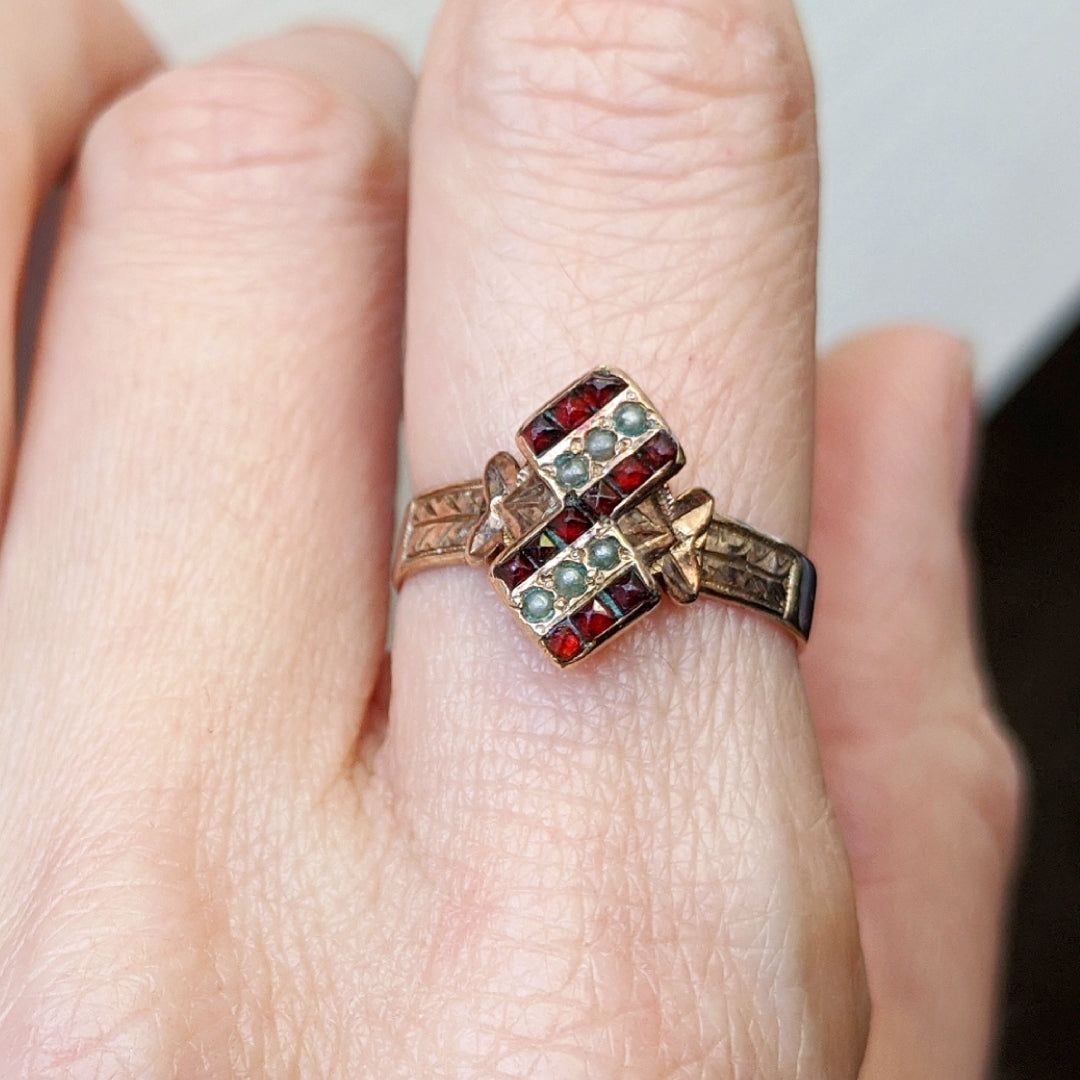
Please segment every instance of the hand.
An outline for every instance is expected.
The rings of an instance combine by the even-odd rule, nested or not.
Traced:
[[[0,0],[2,99],[0,293],[11,358],[19,275],[35,210],[88,125],[55,258],[25,426],[0,463],[12,486],[0,561],[0,1056],[6,1077],[621,1077],[855,1077],[869,1036],[864,1077],[976,1078],[987,1061],[1001,915],[1019,806],[1017,761],[990,710],[971,640],[961,519],[972,391],[959,344],[934,331],[903,330],[851,343],[822,370],[812,464],[816,171],[811,80],[794,15],[783,0],[450,0],[435,32],[413,120],[410,78],[387,48],[355,32],[310,30],[244,47],[205,66],[144,78],[156,60],[124,14],[109,2]],[[473,477],[533,406],[597,362],[625,366],[651,391],[689,451],[686,482],[708,485],[721,510],[804,546],[816,480],[812,550],[823,577],[815,640],[802,661],[814,722],[792,642],[766,621],[716,602],[662,610],[580,670],[554,672],[520,636],[478,571],[448,570],[410,580],[397,605],[392,682],[384,660],[403,302],[407,285],[405,419],[415,487]]]

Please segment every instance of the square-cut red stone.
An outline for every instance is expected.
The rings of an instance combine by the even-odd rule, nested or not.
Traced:
[[[533,419],[524,429],[523,437],[535,454],[539,456],[558,443],[566,435],[566,430],[546,414],[542,413]]]
[[[656,472],[677,458],[678,452],[677,444],[670,434],[666,432],[660,432],[638,450],[635,456],[649,468],[651,472]]]
[[[578,657],[584,650],[585,644],[580,635],[569,623],[564,621],[551,630],[543,640],[545,646],[554,658],[563,663],[568,663]]]
[[[636,570],[632,569],[606,590],[606,594],[624,618],[632,614],[653,598],[653,594]]]
[[[601,516],[610,515],[622,501],[622,495],[609,483],[605,480],[601,480],[582,495],[582,502],[588,509]]]
[[[576,612],[570,619],[573,626],[583,638],[589,641],[595,641],[615,624],[616,619],[613,613],[597,599],[591,605]]]
[[[613,467],[608,475],[610,480],[624,495],[628,495],[637,490],[652,474],[655,470],[648,465],[635,454],[623,460]]]
[[[579,392],[596,412],[628,387],[626,383],[622,378],[607,372],[598,371],[583,381],[580,385]]]
[[[543,565],[555,554],[561,549],[559,545],[554,538],[545,532],[536,537],[520,549],[519,554],[538,568]]]
[[[518,552],[501,563],[496,565],[493,572],[495,577],[502,581],[511,591],[527,579],[538,567],[523,554]]]
[[[590,418],[597,411],[588,398],[579,388],[575,388],[551,407],[549,411],[553,419],[566,431],[570,431],[578,427]]]
[[[578,539],[593,526],[593,519],[580,507],[569,505],[555,517],[548,526],[548,531],[554,534],[565,544],[569,545]]]

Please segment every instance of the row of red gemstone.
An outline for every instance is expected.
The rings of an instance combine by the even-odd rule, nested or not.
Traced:
[[[560,442],[571,432],[586,422],[628,386],[623,379],[609,373],[598,371],[579,382],[550,407],[532,419],[522,431],[523,438],[536,456],[540,456]]]
[[[543,639],[545,646],[554,658],[563,663],[568,663],[576,659],[623,623],[640,613],[642,608],[655,602],[657,598],[655,591],[649,588],[636,570],[631,569],[609,588],[594,598],[592,602],[555,626]]]

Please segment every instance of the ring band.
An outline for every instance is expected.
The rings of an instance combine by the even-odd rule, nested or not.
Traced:
[[[675,498],[667,483],[686,463],[682,447],[650,401],[623,372],[600,367],[555,397],[525,423],[516,436],[525,464],[501,451],[489,461],[482,479],[447,486],[416,496],[407,508],[394,562],[394,587],[419,570],[451,564],[487,565],[496,592],[551,660],[562,667],[578,662],[660,603],[662,592],[683,605],[705,594],[769,615],[803,643],[810,634],[816,585],[815,567],[801,551],[737,521],[715,514],[713,498],[700,487]]]

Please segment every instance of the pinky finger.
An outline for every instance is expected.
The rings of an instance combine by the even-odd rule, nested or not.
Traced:
[[[997,721],[980,663],[971,610],[964,514],[973,407],[970,367],[963,344],[936,330],[908,328],[870,334],[845,345],[824,363],[819,384],[813,554],[821,574],[817,624],[804,666],[828,787],[849,849],[873,1013],[863,1080],[975,1080],[983,1075],[992,1043],[998,957],[1022,799],[1022,767],[1003,726]]]

